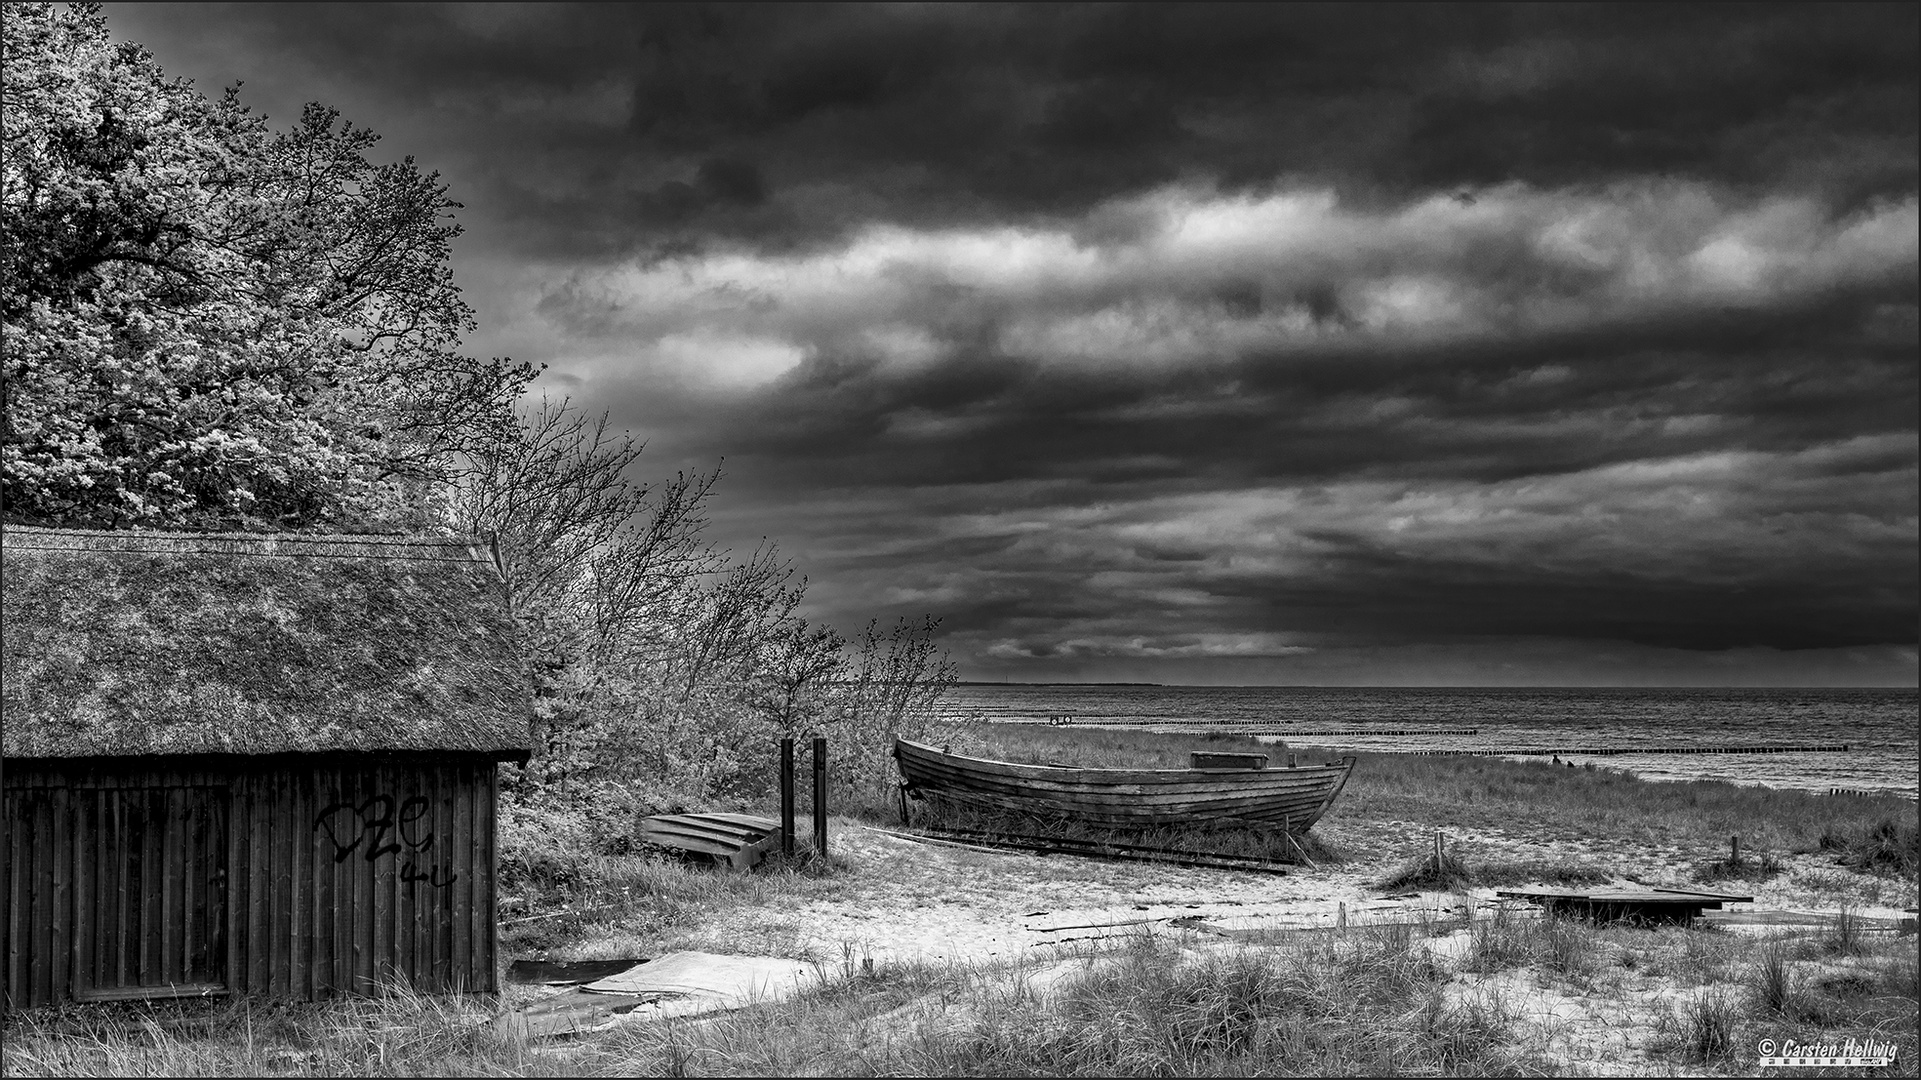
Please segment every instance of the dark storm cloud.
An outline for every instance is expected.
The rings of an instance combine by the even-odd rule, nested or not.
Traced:
[[[114,9],[114,19],[140,41],[207,36],[206,48],[296,63],[332,89],[407,104],[462,145],[461,190],[519,226],[514,239],[531,251],[653,249],[672,231],[684,241],[729,236],[776,244],[837,233],[878,219],[923,224],[1076,212],[1119,195],[1183,179],[1260,186],[1286,175],[1399,198],[1411,192],[1522,181],[1551,187],[1651,174],[1818,189],[1850,203],[1915,187],[1914,7],[1907,5],[1732,8],[1672,5],[1536,10],[1525,6],[1185,5],[974,7],[567,5],[453,7],[331,4]],[[698,182],[718,170],[753,176],[744,205],[774,204],[757,215]]]
[[[658,469],[729,462],[718,526],[737,542],[772,535],[813,579],[816,612],[845,625],[876,615],[944,612],[951,645],[970,672],[1246,679],[1432,678],[1448,669],[1504,679],[1668,671],[1674,678],[1769,677],[1805,653],[1804,671],[1915,674],[1917,462],[1917,8],[1906,6],[639,6],[318,6],[110,8],[111,24],[205,86],[248,77],[248,97],[283,119],[308,97],[332,101],[446,174],[467,206],[460,273],[484,327],[473,348],[548,362],[552,385],[640,430]]]
[[[1515,184],[1383,210],[1353,209],[1317,190],[1254,196],[1176,189],[1092,213],[1135,218],[1129,230],[1015,228],[870,231],[840,247],[779,256],[697,255],[630,267],[578,287],[556,318],[595,309],[594,334],[629,342],[625,369],[708,382],[675,403],[655,397],[653,421],[666,426],[706,392],[702,436],[750,457],[769,486],[883,491],[836,504],[835,519],[902,530],[859,537],[827,518],[800,527],[844,537],[847,573],[899,582],[898,602],[949,611],[957,635],[999,624],[985,654],[1284,657],[1339,641],[1416,641],[1460,635],[1586,638],[1695,649],[1836,647],[1904,640],[1912,625],[1915,456],[1914,200],[1835,214],[1806,196],[1745,198],[1718,188],[1670,183],[1614,192],[1541,193]]]

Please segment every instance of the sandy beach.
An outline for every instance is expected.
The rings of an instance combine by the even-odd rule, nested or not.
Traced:
[[[764,940],[780,955],[838,963],[844,956],[895,961],[1021,962],[1047,959],[1069,947],[1145,933],[1207,933],[1182,926],[1186,921],[1239,930],[1333,927],[1343,918],[1352,926],[1458,917],[1468,901],[1484,912],[1498,904],[1495,887],[1471,887],[1456,891],[1395,892],[1378,886],[1397,866],[1425,851],[1432,833],[1411,823],[1325,824],[1319,828],[1334,844],[1368,843],[1383,853],[1368,859],[1311,869],[1302,865],[1284,876],[1009,852],[990,852],[914,842],[857,822],[837,820],[832,834],[835,855],[849,864],[844,894],[782,910],[746,906],[726,911],[686,936],[685,948]],[[1484,830],[1473,836],[1447,836],[1450,849],[1466,860],[1573,860],[1621,867],[1613,885],[1710,888],[1689,880],[1692,866],[1721,852],[1675,846],[1624,856],[1603,844]],[[1738,910],[1790,912],[1835,911],[1835,898],[1814,885],[1833,869],[1834,859],[1817,854],[1790,856],[1784,873],[1769,881],[1712,887],[1754,896]],[[1854,913],[1867,918],[1896,919],[1904,913],[1898,896],[1883,904],[1854,904]],[[1382,841],[1397,830],[1406,838],[1397,844]]]

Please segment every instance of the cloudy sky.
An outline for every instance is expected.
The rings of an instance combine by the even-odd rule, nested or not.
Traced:
[[[383,150],[441,171],[465,206],[456,270],[482,325],[470,351],[547,363],[543,385],[643,436],[651,476],[726,462],[716,536],[737,548],[771,536],[810,578],[811,614],[841,626],[932,612],[966,678],[1221,683],[1915,683],[1917,628],[1917,6],[1809,7],[652,7],[107,5],[110,26],[207,91],[244,79],[243,99],[282,124],[315,99],[384,134]]]

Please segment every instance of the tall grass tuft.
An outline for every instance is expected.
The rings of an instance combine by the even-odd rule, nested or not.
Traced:
[[[1843,905],[1835,917],[1825,944],[1828,951],[1836,955],[1845,956],[1858,955],[1862,950],[1864,934],[1861,920],[1851,905]]]
[[[1738,1012],[1734,999],[1722,990],[1711,988],[1701,991],[1680,1005],[1672,1019],[1672,1034],[1678,1041],[1678,1047],[1687,1060],[1699,1063],[1714,1063],[1723,1061],[1732,1055]]]
[[[1577,982],[1591,977],[1600,964],[1599,930],[1584,921],[1561,917],[1523,918],[1507,907],[1497,907],[1490,916],[1472,923],[1465,961],[1469,970],[1493,972],[1532,965]]]
[[[1511,908],[1504,905],[1495,908],[1488,917],[1475,919],[1470,928],[1466,964],[1470,970],[1493,972],[1523,966],[1533,962],[1533,945],[1527,931],[1527,921]]]
[[[1752,971],[1752,989],[1756,1005],[1766,1014],[1784,1017],[1794,1017],[1800,1012],[1801,996],[1790,965],[1793,954],[1785,940],[1776,938],[1763,945],[1754,960]]]

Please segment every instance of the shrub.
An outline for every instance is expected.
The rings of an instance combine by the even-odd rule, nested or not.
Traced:
[[[1444,848],[1438,853],[1430,851],[1408,862],[1378,883],[1379,888],[1391,890],[1414,889],[1450,889],[1473,882],[1474,878],[1467,865],[1451,850]]]
[[[1704,862],[1695,867],[1691,876],[1694,881],[1704,883],[1723,881],[1767,881],[1779,875],[1784,868],[1779,858],[1771,852],[1764,852],[1756,856],[1737,860],[1731,856]]]
[[[1864,834],[1849,844],[1843,862],[1854,868],[1870,872],[1883,872],[1912,878],[1921,869],[1921,831],[1915,824],[1899,824],[1891,818],[1885,818],[1868,829]]]

